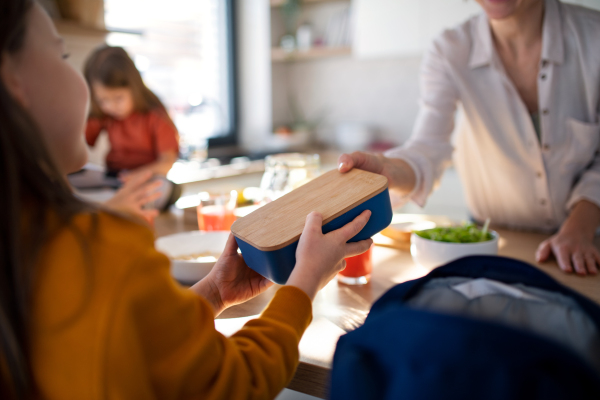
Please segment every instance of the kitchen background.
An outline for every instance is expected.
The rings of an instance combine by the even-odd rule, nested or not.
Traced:
[[[182,135],[183,145],[197,146],[205,139],[233,128],[237,137],[237,146],[232,142],[231,155],[254,154],[320,147],[327,147],[335,150],[382,149],[403,143],[409,137],[418,109],[418,73],[422,55],[434,36],[444,29],[455,25],[480,11],[475,0],[239,0],[174,0],[167,3],[156,0],[43,0],[53,11],[60,33],[66,38],[73,65],[80,70],[91,49],[104,42],[125,47],[132,55],[146,82],[166,103]],[[571,0],[570,2],[600,9],[600,0]],[[230,27],[224,22],[233,4],[235,13]],[[233,58],[227,53],[230,40],[235,45]],[[102,163],[101,150],[95,152],[94,161]],[[229,82],[226,73],[232,69],[233,81]]]
[[[130,53],[147,84],[165,103],[181,134],[181,156],[185,159],[174,168],[179,175],[174,180],[190,184],[190,192],[199,188],[193,185],[211,175],[198,175],[196,169],[215,168],[234,157],[245,156],[256,159],[270,153],[296,151],[322,153],[326,168],[335,166],[335,159],[342,151],[365,150],[383,150],[407,141],[418,111],[418,76],[422,55],[433,38],[444,29],[455,25],[481,11],[475,0],[172,0],[42,0],[65,39],[73,66],[81,71],[89,52],[102,43],[125,47]],[[425,211],[463,219],[467,216],[459,180],[451,168],[445,175],[440,188],[429,200]],[[92,151],[91,162],[101,165],[109,145],[105,137]],[[600,10],[600,0],[570,0],[570,2]],[[309,398],[286,390],[281,398]],[[417,212],[415,205],[407,205],[404,211]],[[263,173],[259,167],[253,173]]]

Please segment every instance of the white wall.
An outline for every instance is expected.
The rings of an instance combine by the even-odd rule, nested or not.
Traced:
[[[357,28],[354,46],[354,56],[315,61],[273,65],[272,109],[274,126],[289,123],[291,118],[288,105],[288,96],[295,96],[310,120],[326,112],[326,121],[316,132],[317,140],[328,143],[334,143],[334,128],[338,123],[357,122],[373,126],[378,130],[379,138],[399,144],[403,143],[410,135],[418,109],[418,73],[423,49],[441,29],[455,25],[481,11],[475,0],[352,0]],[[600,0],[572,0],[572,2],[600,9]],[[412,29],[419,30],[409,41],[406,33]],[[367,24],[360,24],[360,19],[371,21]],[[370,24],[370,32],[363,30]]]
[[[396,143],[402,143],[409,137],[418,109],[418,86],[417,77],[421,59],[418,55],[412,57],[370,60],[358,60],[351,57],[336,58],[310,62],[301,62],[275,66],[273,78],[273,117],[276,125],[289,122],[291,118],[287,102],[287,96],[294,94],[309,120],[325,113],[325,122],[317,131],[317,138],[322,142],[333,144],[335,125],[345,123],[362,123],[376,128],[378,138]]]
[[[238,6],[236,18],[237,37],[239,108],[239,129],[240,145],[250,150],[256,150],[266,139],[268,134],[272,133],[272,109],[270,43],[270,7],[269,0],[245,0],[236,2]]]

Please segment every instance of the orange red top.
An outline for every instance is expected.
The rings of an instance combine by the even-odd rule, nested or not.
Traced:
[[[160,153],[168,151],[179,151],[177,130],[167,117],[164,111],[157,109],[144,113],[135,112],[123,120],[117,120],[108,117],[102,118],[89,118],[86,129],[86,139],[90,147],[94,145],[99,135],[103,130],[107,131],[111,147],[106,159],[107,168],[112,171],[131,170],[156,161]]]

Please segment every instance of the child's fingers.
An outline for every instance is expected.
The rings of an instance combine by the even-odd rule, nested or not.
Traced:
[[[350,257],[355,256],[361,254],[365,252],[370,248],[374,241],[370,238],[365,240],[357,242],[347,243],[345,247],[345,257]]]
[[[136,202],[139,206],[143,206],[148,204],[160,198],[161,197],[161,193],[157,191],[150,193],[144,193],[140,195],[136,201]]]
[[[141,204],[145,204],[151,201],[155,200],[161,196],[161,191],[159,190],[162,186],[162,182],[158,181],[145,184],[137,190],[134,195],[135,197],[135,201]]]
[[[141,172],[129,174],[127,180],[124,181],[132,187],[137,188],[143,187],[146,184],[151,183],[149,182],[153,177],[153,173],[150,171]],[[156,181],[159,182],[161,181]]]
[[[146,220],[147,221],[151,223],[158,215],[158,210],[142,210],[142,214],[143,216]]]
[[[227,240],[222,256],[228,256],[237,255],[238,244],[237,243],[233,234],[230,233],[230,234]]]
[[[339,229],[335,231],[331,232],[332,233],[339,237],[345,242],[358,234],[364,227],[367,223],[371,215],[371,210],[365,210],[358,216],[355,219]]]
[[[322,232],[322,223],[323,219],[321,214],[313,211],[307,215],[305,225],[302,233],[321,234]]]

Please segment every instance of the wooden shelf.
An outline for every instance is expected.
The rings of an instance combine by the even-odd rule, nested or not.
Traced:
[[[96,28],[85,26],[81,24],[74,21],[56,19],[53,21],[56,27],[59,34],[64,35],[74,36],[97,37],[103,37],[107,35],[109,31],[105,29]]]
[[[347,2],[351,0],[302,0],[302,3],[305,4],[325,3],[328,2],[339,2],[343,1]],[[270,3],[271,7],[279,7],[284,4],[286,0],[270,0]]]
[[[296,50],[289,52],[281,48],[272,48],[271,55],[272,62],[282,62],[305,61],[326,58],[333,57],[348,56],[352,54],[352,49],[349,47],[316,47],[311,49],[302,51]]]

